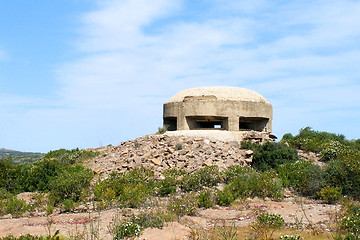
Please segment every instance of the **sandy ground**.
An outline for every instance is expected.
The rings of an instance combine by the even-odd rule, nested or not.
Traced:
[[[246,226],[253,222],[259,212],[263,211],[280,214],[284,219],[288,226],[312,224],[312,226],[327,231],[331,226],[330,213],[339,210],[341,206],[335,205],[324,204],[303,200],[299,203],[299,199],[287,198],[280,202],[270,201],[266,201],[258,199],[250,199],[244,202],[238,203],[231,207],[216,207],[209,209],[199,210],[196,216],[185,216],[178,222],[169,223],[162,229],[146,229],[138,239],[156,240],[177,239],[189,239],[191,228],[198,226],[203,227],[213,226],[219,222],[231,223],[240,226]],[[89,213],[73,213],[53,215],[46,217],[38,217],[6,218],[0,219],[0,238],[11,234],[15,236],[24,235],[28,233],[35,235],[46,235],[50,232],[52,235],[58,229],[61,235],[68,236],[83,235],[86,240],[86,236],[90,236],[92,231],[99,234],[100,239],[112,239],[111,235],[108,230],[108,227],[114,217],[119,215],[120,211],[118,208],[104,211]]]

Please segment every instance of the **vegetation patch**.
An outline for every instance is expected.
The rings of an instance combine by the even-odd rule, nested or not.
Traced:
[[[310,128],[304,128],[295,136],[286,133],[280,143],[269,142],[262,144],[244,142],[241,147],[253,150],[253,161],[251,166],[234,165],[222,170],[216,165],[200,168],[190,173],[180,169],[172,168],[163,171],[161,176],[155,176],[153,169],[136,168],[124,173],[114,172],[106,179],[92,182],[94,176],[92,171],[82,165],[86,159],[96,157],[98,153],[76,149],[52,151],[33,163],[15,164],[9,159],[0,159],[0,215],[22,216],[26,212],[40,211],[50,215],[54,212],[71,212],[88,203],[93,204],[96,210],[106,209],[116,207],[123,209],[138,208],[129,215],[125,215],[113,224],[112,231],[114,239],[131,238],[140,235],[145,228],[162,228],[167,220],[179,219],[185,215],[196,215],[199,208],[210,208],[216,205],[236,207],[234,203],[238,199],[255,198],[279,200],[284,197],[284,189],[292,194],[299,195],[327,203],[342,203],[344,208],[337,218],[337,225],[336,239],[359,239],[360,219],[358,201],[360,197],[360,141],[347,141],[343,135],[315,131]],[[284,228],[284,221],[280,215],[265,213],[258,214],[262,211],[258,209],[252,216],[258,215],[252,227],[253,239],[306,239],[303,234],[281,232],[277,231]],[[237,227],[224,222],[223,226],[216,225],[213,229],[203,233],[193,232],[203,239],[245,239]],[[297,150],[317,152],[321,159],[314,162],[298,158]],[[20,192],[34,192],[29,204],[15,196]],[[28,235],[22,239],[61,239],[60,236],[45,238]],[[344,196],[356,200],[350,204],[344,204]],[[179,142],[174,149],[179,151],[184,147]],[[145,209],[160,206],[160,210],[153,211]],[[18,239],[11,236],[5,239]]]

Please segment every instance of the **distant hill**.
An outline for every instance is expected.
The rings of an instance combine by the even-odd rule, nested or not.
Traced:
[[[2,148],[0,148],[0,160],[3,159],[9,158],[14,162],[12,163],[19,164],[29,162],[33,162],[43,157],[46,154],[41,153],[27,152],[21,152],[19,151]]]

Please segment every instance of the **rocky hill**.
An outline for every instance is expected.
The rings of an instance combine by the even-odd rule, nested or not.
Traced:
[[[18,151],[2,148],[0,148],[0,160],[10,158],[13,162],[17,164],[29,162],[33,162],[43,157],[45,155],[41,153],[25,152]]]
[[[163,170],[175,167],[191,172],[196,170],[203,166],[214,165],[218,165],[220,169],[234,164],[243,165],[249,164],[252,160],[252,151],[240,149],[238,141],[222,141],[204,137],[184,136],[153,135],[149,135],[125,142],[118,146],[105,147],[94,150],[102,152],[99,156],[89,161],[85,164],[103,179],[107,177],[112,171],[124,172],[137,167],[154,168],[155,175],[160,177]]]

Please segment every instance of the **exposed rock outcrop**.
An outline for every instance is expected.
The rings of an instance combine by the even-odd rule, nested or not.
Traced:
[[[170,136],[164,135],[148,135],[136,139],[125,142],[118,146],[100,148],[95,150],[101,151],[101,155],[96,158],[89,161],[85,164],[92,169],[102,179],[106,178],[112,171],[124,172],[134,168],[141,167],[150,168],[154,170],[156,176],[160,177],[163,170],[176,167],[191,172],[205,166],[216,165],[220,168],[226,168],[231,165],[246,165],[252,162],[252,151],[240,149],[239,143],[234,141],[228,142],[224,141],[220,141],[199,137]]]

